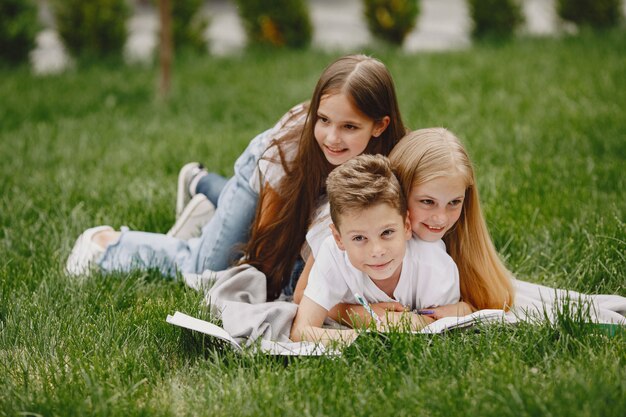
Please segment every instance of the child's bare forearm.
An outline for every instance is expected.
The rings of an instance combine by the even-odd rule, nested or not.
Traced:
[[[425,316],[431,317],[436,320],[445,317],[460,317],[471,314],[476,309],[468,303],[463,301],[459,301],[461,302],[420,310]]]
[[[362,327],[368,327],[373,319],[363,306],[356,304],[347,304],[343,303],[335,306],[328,313],[329,317],[338,322],[355,328]],[[406,310],[400,303],[394,302],[381,302],[379,303],[374,303],[370,305],[374,312],[385,322],[385,317],[387,312],[398,312]]]
[[[400,312],[394,312],[390,311],[386,313],[385,321],[387,329],[398,331],[418,331],[434,321],[433,318],[412,312],[408,311]]]
[[[310,326],[301,326],[303,327],[293,328],[291,334],[291,340],[298,342],[299,341],[307,341],[320,343],[326,346],[336,343],[343,344],[349,344],[355,339],[357,335],[356,331],[352,330],[327,329]]]
[[[327,345],[334,343],[344,343],[348,344],[354,340],[357,334],[354,330],[348,330],[328,329],[322,328],[324,320],[328,313],[326,309],[306,296],[303,296],[292,325],[290,337],[292,341],[308,341],[321,343]]]

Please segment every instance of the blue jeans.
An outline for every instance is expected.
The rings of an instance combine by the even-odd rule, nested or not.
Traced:
[[[167,276],[175,276],[177,272],[186,273],[200,273],[206,269],[217,271],[227,269],[232,262],[241,256],[239,245],[247,242],[250,228],[255,215],[258,201],[258,192],[250,187],[249,183],[263,149],[259,147],[259,136],[267,134],[267,130],[253,140],[235,163],[235,175],[228,180],[218,176],[224,181],[221,186],[217,182],[214,188],[219,189],[215,215],[203,228],[201,236],[185,241],[162,234],[133,231],[124,228],[118,241],[108,246],[98,264],[105,272],[155,269]]]
[[[215,207],[218,207],[218,201],[222,191],[227,184],[229,180],[216,173],[209,173],[203,177],[199,180],[195,190],[196,193],[200,194],[204,194]]]

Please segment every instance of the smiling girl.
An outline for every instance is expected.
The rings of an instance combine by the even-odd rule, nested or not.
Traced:
[[[482,212],[473,167],[465,148],[454,134],[443,128],[418,129],[404,137],[389,156],[406,194],[412,230],[421,239],[427,241],[443,240],[450,255],[459,268],[462,305],[434,308],[432,316],[436,318],[447,315],[464,315],[475,309],[507,309],[512,306],[514,293],[511,279],[512,275],[502,263],[492,242]]]
[[[77,240],[67,262],[66,269],[70,275],[83,275],[96,266],[105,271],[127,271],[133,269],[159,269],[163,275],[174,276],[179,272],[200,273],[206,269],[222,270],[243,257],[244,261],[256,267],[268,276],[268,299],[275,299],[292,281],[292,273],[305,240],[305,235],[316,209],[325,201],[325,179],[335,167],[362,153],[387,155],[406,131],[401,119],[392,78],[384,64],[373,58],[362,55],[341,57],[324,70],[309,102],[294,107],[274,127],[254,138],[235,164],[235,176],[222,184],[214,215],[203,228],[201,237],[185,240],[161,234],[125,230],[119,232],[106,225],[88,229]]]
[[[500,260],[488,232],[481,208],[472,164],[466,151],[457,137],[448,130],[441,128],[429,128],[409,132],[394,148],[389,156],[407,198],[408,216],[413,234],[422,241],[437,244],[446,250],[459,268],[461,302],[431,306],[419,311],[424,315],[436,319],[447,316],[464,316],[478,309],[507,309],[512,305],[514,292],[510,273]],[[343,303],[329,310],[329,316],[337,320],[346,320],[356,314],[362,320],[367,319],[367,313],[361,306]],[[372,303],[372,307],[379,317],[389,316],[389,312],[400,312],[406,309],[404,303],[396,301]],[[296,289],[294,300],[300,302],[308,282],[308,276],[315,263],[313,256],[309,260]],[[317,232],[311,231],[309,236]]]

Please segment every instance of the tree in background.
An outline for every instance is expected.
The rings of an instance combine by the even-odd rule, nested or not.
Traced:
[[[468,0],[468,4],[471,18],[473,23],[472,30],[472,36],[475,38],[482,38],[489,37],[504,38],[511,37],[515,32],[524,22],[524,18],[519,0]]]
[[[202,14],[202,7],[204,4],[204,0],[173,0],[171,3],[172,31],[173,43],[176,48],[189,48],[198,51],[207,51],[207,44],[204,35],[209,23],[208,18]]]
[[[616,26],[622,20],[621,4],[621,0],[557,0],[557,14],[564,20],[569,21],[581,26],[589,26],[595,28],[600,28]]]
[[[126,0],[50,0],[54,13],[58,32],[69,52],[79,56],[87,55],[94,56],[121,55],[127,36],[126,24],[130,14],[130,9]]]
[[[34,0],[0,0],[0,61],[5,61],[11,64],[15,64],[26,61],[30,52],[35,45],[36,35],[40,28],[37,13],[37,6]]]
[[[420,9],[418,0],[364,0],[364,8],[367,24],[370,31],[374,36],[385,41],[398,45],[402,45],[407,35],[415,28]]]
[[[307,4],[305,0],[275,0],[271,1],[259,0],[236,0],[238,11],[243,23],[250,44],[267,45],[278,47],[303,48],[310,45],[313,31]]]

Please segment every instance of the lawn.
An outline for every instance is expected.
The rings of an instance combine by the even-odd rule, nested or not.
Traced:
[[[291,105],[308,98],[323,67],[338,56],[330,53],[257,51],[230,58],[188,58],[177,61],[172,98],[166,103],[154,99],[157,75],[154,69],[125,67],[114,63],[89,64],[62,75],[37,79],[25,68],[0,72],[0,415],[72,416],[303,415],[491,416],[622,416],[626,406],[626,337],[623,331],[612,337],[566,317],[552,325],[501,327],[422,338],[393,335],[389,340],[367,339],[338,358],[302,358],[286,362],[257,355],[237,356],[164,322],[166,315],[176,310],[208,318],[201,294],[151,273],[105,276],[97,274],[81,284],[65,276],[62,266],[77,235],[87,227],[102,224],[164,233],[173,224],[177,169],[195,159],[228,176],[235,159],[254,135],[272,125]],[[521,279],[591,293],[626,294],[626,36],[622,31],[557,39],[520,39],[511,43],[479,45],[468,51],[407,55],[391,51],[368,51],[388,65],[395,79],[404,120],[411,128],[446,126],[463,139],[475,163],[483,205],[494,241],[508,267]]]

